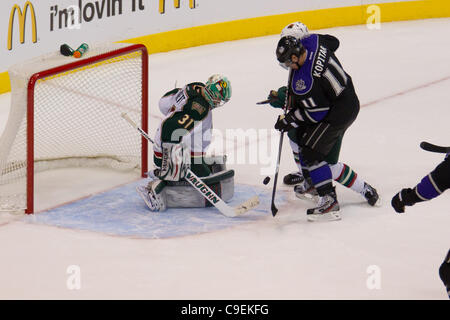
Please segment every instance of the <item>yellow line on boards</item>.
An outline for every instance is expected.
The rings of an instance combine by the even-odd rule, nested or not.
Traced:
[[[276,34],[280,33],[282,28],[291,22],[302,21],[312,30],[342,26],[365,24],[371,15],[370,7],[376,5],[379,9],[381,22],[450,17],[450,0],[422,0],[416,1],[397,2],[337,8],[333,8],[266,16],[232,21],[181,29],[129,39],[121,42],[130,43],[141,43],[147,46],[149,54],[157,53],[209,44]],[[11,91],[8,73],[3,71],[0,75],[0,93]]]

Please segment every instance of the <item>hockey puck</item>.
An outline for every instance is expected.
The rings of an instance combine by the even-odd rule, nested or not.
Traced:
[[[263,180],[263,184],[266,185],[270,182],[270,177],[268,176]]]

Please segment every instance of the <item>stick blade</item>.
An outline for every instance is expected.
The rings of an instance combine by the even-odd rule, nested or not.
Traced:
[[[427,142],[423,141],[420,143],[420,148],[422,148],[424,150],[428,151],[429,147],[429,144]]]
[[[273,202],[271,206],[272,216],[275,217],[278,211],[278,209],[276,207],[274,203]]]
[[[450,147],[440,146],[435,145],[424,141],[420,143],[420,148],[422,148],[422,149],[430,152],[443,153],[449,153],[450,151]]]
[[[253,197],[236,207],[234,211],[235,211],[236,215],[240,215],[254,208],[259,205],[259,197],[257,196],[255,196]]]

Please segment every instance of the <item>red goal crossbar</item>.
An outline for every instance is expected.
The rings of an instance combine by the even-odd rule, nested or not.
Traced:
[[[29,80],[27,90],[27,181],[27,206],[25,213],[29,214],[34,212],[34,92],[35,86],[38,80],[88,65],[94,64],[109,59],[134,52],[141,51],[142,61],[142,121],[141,126],[143,130],[148,131],[148,52],[146,47],[140,44],[136,44],[108,52],[70,63],[45,70],[33,74]],[[142,136],[141,141],[142,148],[141,151],[141,176],[145,177],[148,170],[148,141]]]

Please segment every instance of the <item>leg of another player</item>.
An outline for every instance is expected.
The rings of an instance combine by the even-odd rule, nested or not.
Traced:
[[[298,169],[298,170],[290,173],[283,177],[283,183],[287,185],[296,185],[303,182],[304,181],[304,177],[302,171],[302,166],[300,160],[300,152],[297,139],[298,132],[298,129],[292,129],[288,131],[289,142],[292,150],[295,163]]]
[[[371,206],[381,206],[381,200],[376,189],[366,182],[350,167],[344,163],[339,162],[335,164],[329,166],[332,172],[333,180],[350,189],[362,195]]]

